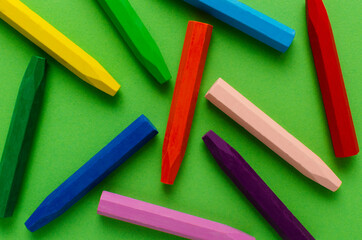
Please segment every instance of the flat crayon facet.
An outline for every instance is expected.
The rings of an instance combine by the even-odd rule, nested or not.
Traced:
[[[99,183],[143,146],[159,132],[157,130],[152,124],[144,115],[142,115],[130,125],[92,158],[79,169],[55,190],[43,201],[26,222],[25,224],[28,229],[33,232],[47,224],[62,214],[67,210],[91,190]]]
[[[179,169],[185,153],[197,100],[207,54],[212,32],[212,26],[204,23],[190,21],[188,25],[177,78],[172,101],[162,152],[162,171],[161,182],[168,184],[173,184]]]
[[[135,224],[175,235],[190,239],[211,240],[255,240],[255,238],[238,230],[222,224],[194,216],[145,202],[123,196],[105,191],[103,191],[98,207],[97,213],[104,216]]]
[[[313,240],[313,237],[283,203],[259,176],[242,157],[240,154],[216,134],[212,131],[210,131],[203,136],[203,140],[211,153],[221,168],[248,199],[263,216],[279,234],[283,239],[294,240]]]
[[[40,114],[45,85],[45,79],[46,61],[44,58],[33,56],[27,68],[20,86],[11,121],[1,160],[0,165],[0,217],[11,217],[13,213],[18,197],[23,177],[31,148],[33,138],[36,128],[39,114]]]

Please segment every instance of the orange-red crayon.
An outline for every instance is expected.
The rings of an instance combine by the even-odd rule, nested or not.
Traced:
[[[208,24],[193,21],[189,21],[180,62],[178,74],[175,87],[170,111],[162,153],[162,171],[161,182],[168,184],[173,184],[179,169],[186,150],[188,140],[194,113],[205,63],[213,27]]]

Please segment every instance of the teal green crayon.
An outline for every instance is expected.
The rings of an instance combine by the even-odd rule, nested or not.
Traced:
[[[35,132],[39,114],[41,109],[41,105],[45,86],[45,79],[46,61],[44,58],[33,56],[28,66],[20,86],[12,117],[0,164],[0,217],[11,217],[13,213],[18,197],[27,162],[31,148],[33,136]]]
[[[135,11],[127,0],[98,0],[98,1],[117,29],[136,57],[153,76],[161,84],[171,79],[171,75],[160,51],[156,43]]]

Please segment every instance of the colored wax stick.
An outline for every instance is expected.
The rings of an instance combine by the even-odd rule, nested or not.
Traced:
[[[162,157],[162,171],[161,182],[168,184],[173,184],[179,169],[186,150],[189,135],[191,127],[199,90],[202,76],[212,32],[212,26],[204,23],[190,21],[188,25],[185,39],[175,87],[163,146]]]
[[[139,225],[164,232],[190,239],[209,240],[230,240],[234,239],[243,240],[254,240],[255,238],[229,226],[201,218],[152,204],[105,191],[103,191],[98,208],[97,213],[104,216]]]
[[[25,223],[26,227],[33,232],[55,219],[63,213],[79,200],[113,171],[128,159],[133,154],[138,150],[158,133],[156,129],[148,119],[143,115],[142,115],[124,130],[106,146],[78,170],[63,183],[45,199]]]
[[[11,217],[13,213],[18,197],[22,181],[30,151],[32,142],[36,127],[39,114],[41,109],[41,105],[45,86],[45,79],[46,59],[39,57],[32,57],[24,76],[20,86],[11,121],[0,165],[0,217]]]
[[[116,94],[120,86],[102,66],[94,59],[70,40],[21,2],[18,0],[0,0],[0,17],[6,22],[26,37],[56,60],[67,68],[80,78],[86,82],[112,96]]]
[[[220,78],[210,89],[205,97],[226,114],[243,127],[276,153],[304,175],[332,191],[336,191],[340,187],[341,183],[339,179],[325,163],[314,153],[263,112],[223,80]]]
[[[356,134],[350,109],[347,95],[337,51],[331,26],[325,7],[322,0],[306,0],[307,8],[307,16],[308,30],[311,48],[313,53],[315,66],[316,68],[321,91],[334,149],[336,157],[348,157],[358,154],[359,148]]]
[[[218,19],[241,31],[281,52],[285,52],[291,44],[295,35],[295,30],[294,30],[271,18],[253,9],[237,0],[183,0],[186,2],[208,13]]]
[[[171,79],[171,76],[163,57],[156,43],[143,23],[135,11],[127,0],[98,0],[98,1],[117,29],[125,41],[138,59],[144,66],[156,79],[159,83],[163,83]]]
[[[296,240],[307,240],[314,239],[313,237],[275,194],[242,157],[237,151],[211,130],[205,135],[203,136],[203,140],[211,153],[219,165],[239,189],[280,235],[283,239]]]

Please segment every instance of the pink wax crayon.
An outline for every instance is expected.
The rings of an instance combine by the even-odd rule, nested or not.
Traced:
[[[145,202],[105,191],[103,191],[98,208],[97,213],[104,216],[139,225],[186,238],[202,240],[255,240],[255,238],[247,234],[226,225],[215,222],[180,212]]]

